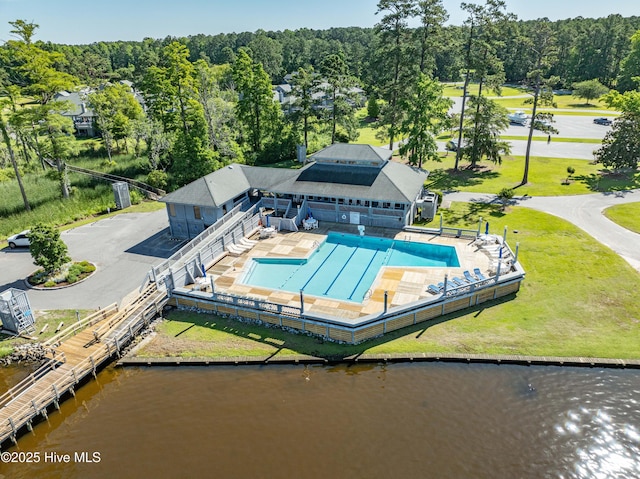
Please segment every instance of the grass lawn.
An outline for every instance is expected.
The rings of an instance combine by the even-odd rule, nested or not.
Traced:
[[[529,174],[529,183],[515,190],[516,195],[547,196],[585,194],[600,191],[616,191],[640,187],[640,171],[628,176],[610,174],[602,169],[602,165],[596,165],[588,160],[551,158],[545,157],[532,157],[530,161]],[[523,174],[524,156],[505,157],[499,166],[485,161],[480,163],[480,167],[472,170],[467,162],[462,162],[457,172],[453,171],[455,155],[451,153],[442,157],[442,162],[429,161],[422,166],[431,172],[426,184],[429,188],[445,191],[463,191],[489,193],[498,193],[503,187],[513,188],[519,185]],[[569,165],[576,170],[570,179],[569,184],[565,184]]]
[[[637,300],[640,277],[624,260],[573,225],[556,217],[522,207],[515,207],[505,212],[493,205],[455,203],[445,212],[446,224],[475,227],[480,216],[489,220],[493,231],[500,231],[508,224],[510,244],[520,243],[519,259],[526,271],[526,279],[517,295],[481,305],[469,311],[456,313],[353,346],[326,343],[320,339],[287,333],[276,328],[268,328],[223,319],[216,316],[186,312],[172,312],[158,328],[158,335],[138,354],[147,357],[177,356],[212,357],[306,354],[324,357],[341,357],[361,353],[401,353],[440,352],[629,358],[640,358],[640,304]]]
[[[55,335],[55,331],[60,322],[64,322],[63,329],[76,321],[76,312],[73,310],[50,310],[46,311],[35,311],[36,319],[36,331],[30,334],[39,342],[43,341]],[[9,354],[13,351],[14,346],[30,342],[27,338],[0,335],[0,358]],[[87,310],[78,310],[79,318],[83,318],[92,312]],[[49,325],[45,333],[39,334],[45,324]]]
[[[88,222],[95,221],[96,216],[105,216],[108,209],[115,210],[115,202],[111,183],[72,172],[68,173],[71,189],[71,196],[67,201],[61,198],[59,183],[51,173],[47,174],[39,171],[23,175],[23,181],[32,212],[25,212],[18,186],[15,180],[0,182],[0,241],[13,234],[29,228],[39,222],[60,226],[65,225],[72,227],[77,225],[77,221],[84,220]],[[144,181],[146,177],[144,171],[146,159],[136,159],[131,155],[117,156],[114,164],[109,164],[100,158],[81,158],[69,163],[86,168]],[[127,209],[126,212],[141,211],[164,207],[153,202],[139,207]]]
[[[446,84],[444,90],[443,95],[447,97],[462,97],[463,93],[463,83],[460,83],[456,85]],[[502,87],[501,96],[511,96],[520,95],[524,94],[522,90],[517,88],[504,86],[506,87]],[[470,83],[468,89],[469,94],[473,95],[477,95],[478,91],[478,84],[474,83]],[[494,96],[496,94],[492,91],[487,92],[486,85],[483,89],[483,94],[486,94],[490,96]]]
[[[640,202],[623,204],[610,207],[604,210],[604,213],[606,217],[623,227],[640,234]]]

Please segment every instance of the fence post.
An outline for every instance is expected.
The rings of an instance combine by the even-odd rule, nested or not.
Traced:
[[[516,242],[516,249],[514,257],[514,263],[517,262],[518,258],[519,244],[519,242]]]
[[[304,302],[303,289],[300,289],[300,308],[301,314],[304,313]]]
[[[503,235],[503,245],[504,243],[505,242],[506,242],[507,231],[507,227],[505,224]]]
[[[439,226],[440,231],[440,235],[442,235],[443,229],[443,215],[444,214],[440,213],[440,228]]]
[[[481,232],[482,221],[483,221],[482,217],[480,217],[479,220],[477,235],[475,236],[479,236]]]
[[[388,313],[387,312],[388,304],[388,291],[385,290],[384,293],[384,314]]]

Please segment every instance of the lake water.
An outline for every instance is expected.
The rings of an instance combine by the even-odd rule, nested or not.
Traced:
[[[342,366],[191,367],[106,369],[54,412],[9,451],[72,454],[72,463],[0,464],[0,477],[11,478],[281,478],[640,478],[640,371],[622,370],[421,363]],[[75,452],[99,453],[100,463],[73,463]],[[10,369],[1,371],[7,383],[6,375],[17,374]]]

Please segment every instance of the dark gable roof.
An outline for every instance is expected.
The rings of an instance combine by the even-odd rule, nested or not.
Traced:
[[[339,160],[348,161],[378,161],[382,160],[385,161],[390,159],[392,155],[392,151],[387,149],[364,144],[348,144],[338,143],[329,146],[312,155],[311,159],[320,161],[324,160],[335,161]]]
[[[332,145],[339,148],[329,148],[330,158],[326,155],[322,158],[362,161],[371,160],[373,154],[377,160],[384,160],[384,166],[380,167],[362,165],[313,162],[300,169],[257,167],[235,164],[227,166],[193,182],[165,196],[162,201],[166,203],[218,207],[253,188],[281,194],[311,195],[321,197],[346,198],[403,203],[412,203],[421,191],[429,172],[387,160],[392,155],[389,150],[363,145]],[[335,156],[339,150],[347,153],[340,156]]]

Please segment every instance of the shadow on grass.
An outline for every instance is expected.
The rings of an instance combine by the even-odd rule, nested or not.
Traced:
[[[466,187],[480,185],[486,180],[494,179],[500,176],[500,173],[489,169],[467,167],[459,170],[449,169],[436,169],[432,171],[429,176],[429,181],[426,186],[430,189],[438,189],[444,191],[454,191]]]
[[[620,173],[607,170],[601,170],[598,174],[594,173],[587,175],[578,175],[571,177],[575,181],[579,181],[587,185],[590,190],[596,192],[618,192],[626,190],[640,188],[640,171]]]
[[[371,339],[357,345],[340,344],[324,340],[323,338],[287,332],[275,326],[267,326],[225,318],[216,315],[191,313],[173,310],[167,315],[167,319],[177,323],[184,323],[184,327],[174,337],[180,336],[195,326],[218,331],[273,347],[274,351],[268,351],[263,354],[269,358],[279,355],[282,350],[287,349],[299,354],[322,358],[333,362],[354,359],[375,347],[397,341],[397,346],[389,345],[388,351],[383,352],[406,351],[407,347],[402,347],[403,342],[412,342],[423,337],[430,328],[471,313],[476,313],[475,317],[481,316],[483,310],[516,299],[516,293],[421,323],[403,328],[380,337]],[[232,340],[229,345],[230,348],[237,347],[237,343]],[[227,351],[224,356],[233,357],[233,351]],[[220,345],[222,349],[226,347],[222,341]],[[415,353],[424,352],[416,349]]]
[[[429,222],[417,220],[413,224],[433,228],[438,228],[440,224],[439,213],[442,213],[444,224],[448,226],[455,226],[472,227],[469,225],[477,225],[480,219],[487,220],[501,218],[507,214],[503,209],[499,202],[493,203],[464,203],[462,207],[453,209],[440,208],[435,219]]]

